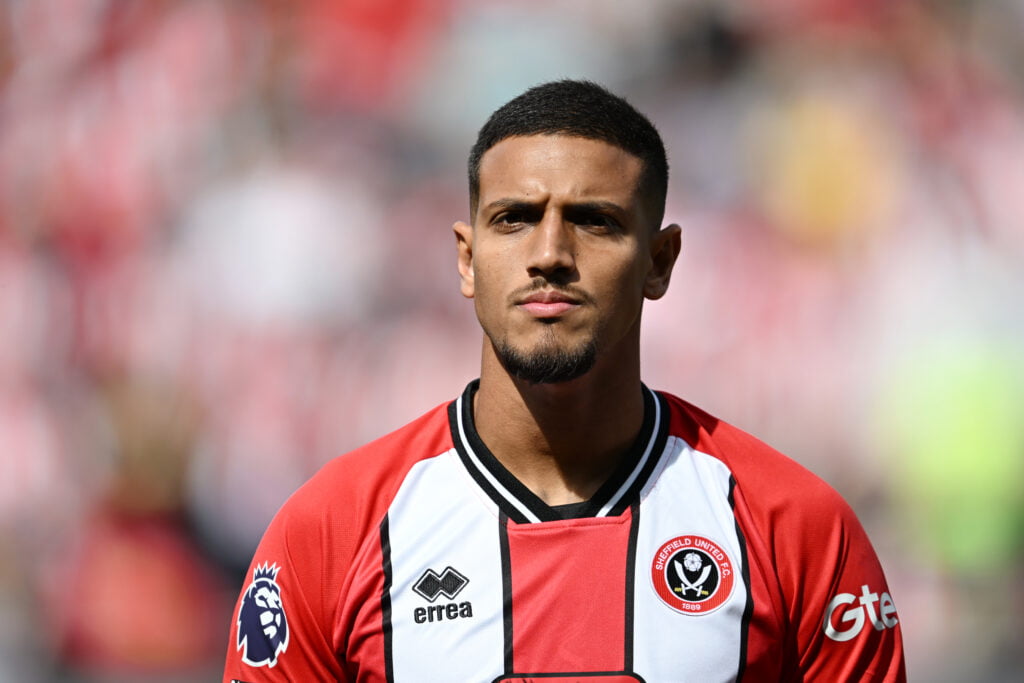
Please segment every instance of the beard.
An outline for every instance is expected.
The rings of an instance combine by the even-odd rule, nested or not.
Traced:
[[[553,340],[548,340],[539,347],[528,352],[513,347],[505,338],[493,344],[498,358],[507,372],[515,378],[534,384],[551,384],[571,381],[583,375],[593,367],[596,361],[597,349],[595,341],[591,339],[572,348],[566,349],[555,344]]]

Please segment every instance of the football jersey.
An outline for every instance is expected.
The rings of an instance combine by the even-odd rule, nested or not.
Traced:
[[[472,414],[473,381],[459,397],[385,437],[330,462],[282,506],[257,549],[233,617],[224,681],[468,682],[581,681],[604,683],[683,681],[904,681],[905,677],[899,618],[876,555],[854,513],[835,491],[809,471],[749,435],[668,394],[643,389],[645,409],[642,430],[616,472],[587,503],[549,507],[506,470],[477,435]]]

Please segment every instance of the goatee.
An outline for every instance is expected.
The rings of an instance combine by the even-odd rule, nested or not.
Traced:
[[[494,345],[496,353],[505,370],[515,378],[534,384],[549,384],[567,382],[582,376],[592,368],[596,360],[597,351],[595,342],[591,340],[572,349],[548,346],[526,353],[514,348],[505,339]]]

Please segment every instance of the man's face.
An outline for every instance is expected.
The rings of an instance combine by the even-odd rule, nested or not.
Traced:
[[[663,295],[679,244],[677,226],[656,231],[638,187],[643,163],[634,155],[602,141],[559,135],[538,135],[504,139],[485,153],[480,164],[480,196],[472,226],[456,223],[462,293],[474,299],[478,318],[499,359],[510,373],[531,382],[563,382],[587,372],[597,359],[618,358],[637,349],[642,300]]]

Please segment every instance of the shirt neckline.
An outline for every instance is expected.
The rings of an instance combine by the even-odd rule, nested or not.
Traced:
[[[614,473],[598,490],[591,499],[567,510],[560,506],[550,507],[509,472],[491,452],[477,433],[472,413],[473,397],[479,387],[479,378],[469,383],[459,398],[450,404],[448,410],[450,429],[457,454],[473,479],[509,519],[520,524],[584,518],[619,516],[635,501],[654,469],[667,440],[667,405],[662,397],[642,384],[644,415],[641,430]]]

